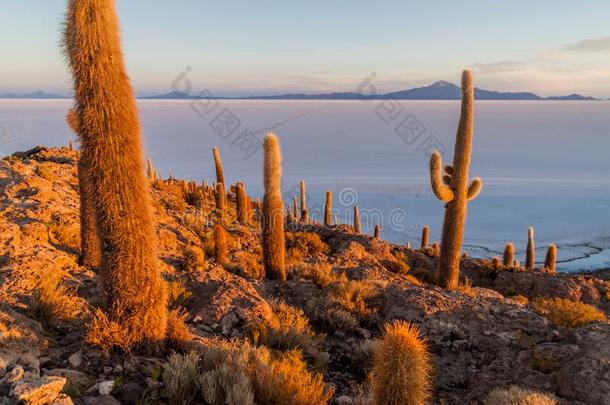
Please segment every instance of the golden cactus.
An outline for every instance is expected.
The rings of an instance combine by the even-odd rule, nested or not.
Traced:
[[[293,211],[292,216],[294,220],[294,221],[298,221],[299,215],[298,203],[298,199],[296,195],[294,195],[293,198]]]
[[[380,234],[381,230],[380,224],[376,224],[374,228],[374,237],[375,239],[379,239],[380,238]]]
[[[249,210],[248,209],[248,198],[246,193],[244,184],[242,182],[238,182],[236,186],[236,201],[238,222],[242,225],[248,225]]]
[[[96,267],[100,265],[102,252],[98,234],[96,227],[96,219],[93,201],[93,192],[87,171],[89,166],[84,155],[80,154],[78,159],[77,168],[77,173],[79,184],[80,210],[80,241],[81,252],[79,258],[79,263],[84,266],[89,267]],[[79,134],[78,123],[78,118],[75,109],[71,109],[67,115],[66,119],[70,127],[77,135]]]
[[[429,227],[426,225],[424,225],[422,229],[421,245],[421,249],[426,249],[424,248],[428,247],[429,241]]]
[[[375,353],[373,362],[374,366],[371,375],[371,383],[373,395],[376,404],[391,405],[423,405],[429,402],[432,386],[431,382],[432,364],[432,359],[427,349],[426,344],[420,337],[418,327],[400,320],[393,323],[385,326],[384,334]]]
[[[306,194],[305,181],[301,179],[300,184],[300,188],[301,210],[301,218],[302,220],[307,222],[308,220],[308,216],[307,201]]]
[[[324,225],[327,226],[331,225],[332,200],[332,192],[327,190],[326,195],[325,205],[324,218]]]
[[[223,225],[217,222],[214,227],[214,250],[216,263],[223,266],[227,263],[228,252],[226,231]]]
[[[266,277],[273,279],[286,280],[285,262],[285,246],[284,211],[281,190],[282,162],[279,140],[276,135],[269,133],[264,140],[264,187],[265,189],[263,203],[263,226],[262,233],[263,255]]]
[[[507,267],[512,267],[514,266],[515,254],[514,247],[513,243],[507,243],[505,247],[503,258],[503,265]]]
[[[499,257],[495,256],[496,257],[493,257],[491,262],[492,264],[492,268],[496,270],[500,269],[501,267],[501,262]]]
[[[446,203],[441,245],[441,254],[439,272],[439,283],[443,288],[455,289],[458,285],[461,248],[467,214],[467,203],[478,196],[482,187],[482,182],[480,178],[476,178],[468,186],[468,175],[471,153],[473,131],[474,91],[473,81],[471,72],[466,70],[462,75],[462,101],[461,114],[456,137],[453,166],[445,168],[445,176],[442,172],[442,158],[438,151],[433,152],[430,162],[430,173],[432,189],[437,198]]]
[[[148,187],[144,172],[139,122],[133,91],[125,69],[120,41],[119,26],[114,0],[69,0],[64,44],[74,81],[74,93],[82,155],[89,165],[87,180],[95,192],[93,200],[100,240],[103,247],[102,265],[110,320],[117,323],[123,332],[124,340],[131,345],[144,344],[157,345],[166,337],[167,308],[165,284],[160,275],[157,262],[156,236]]]
[[[155,181],[156,179],[156,171],[153,166],[152,162],[151,158],[147,159],[147,165],[146,170],[147,176],[150,181]]]
[[[221,183],[224,187],[225,183],[224,172],[220,156],[219,150],[216,146],[213,149],[213,156],[215,163],[215,167],[216,173],[217,183]]]
[[[557,250],[556,245],[552,244],[548,246],[547,252],[545,260],[545,267],[549,272],[554,273],[556,272],[556,264]]]
[[[535,251],[534,232],[534,228],[529,226],[528,231],[528,239],[526,251],[526,269],[533,270],[535,266]]]
[[[354,230],[357,234],[361,234],[361,228],[360,217],[359,208],[356,206],[353,207],[354,217]]]
[[[217,183],[216,185],[215,200],[216,208],[219,214],[219,215],[223,215],[225,211],[226,203],[226,197],[223,183]]]

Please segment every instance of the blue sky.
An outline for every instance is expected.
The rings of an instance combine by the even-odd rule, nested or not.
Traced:
[[[401,1],[319,0],[300,1],[116,0],[123,29],[124,48],[129,72],[138,94],[169,92],[172,81],[187,66],[191,67],[189,78],[196,90],[209,89],[216,95],[261,94],[285,92],[352,91],[372,72],[376,72],[376,85],[382,92],[429,84],[437,79],[457,82],[461,68],[474,69],[478,87],[507,91],[531,90],[543,95],[577,93],[606,97],[610,96],[610,1],[512,1],[508,2],[472,1]],[[11,91],[21,92],[39,90],[68,93],[71,85],[58,45],[66,0],[20,0],[4,2],[0,16],[0,93]]]

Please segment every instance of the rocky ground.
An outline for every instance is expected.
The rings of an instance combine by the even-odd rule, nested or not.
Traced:
[[[540,270],[494,269],[489,260],[463,259],[462,286],[458,291],[447,291],[432,285],[437,258],[432,249],[414,250],[356,234],[347,226],[292,225],[288,238],[289,280],[283,284],[261,279],[259,226],[229,225],[229,264],[221,267],[214,262],[211,233],[214,205],[212,193],[203,192],[203,198],[186,201],[176,180],[152,183],[158,229],[160,263],[171,292],[172,306],[185,308],[189,330],[199,339],[249,339],[256,344],[253,331],[275,322],[280,301],[298,310],[309,321],[308,343],[301,346],[311,367],[322,372],[327,383],[335,387],[334,403],[350,404],[366,380],[375,339],[379,337],[384,323],[403,319],[419,325],[434,359],[434,402],[442,404],[481,403],[491,389],[512,384],[556,394],[562,404],[609,404],[610,400],[610,323],[602,321],[578,327],[559,326],[534,310],[531,302],[540,297],[561,297],[593,305],[607,314],[610,310],[609,282],[587,275],[553,275]],[[0,403],[41,403],[68,404],[165,403],[159,374],[168,353],[155,356],[108,354],[85,342],[86,326],[103,296],[96,270],[78,265],[79,225],[75,151],[40,148],[0,160]],[[63,307],[50,310],[42,304],[45,281],[56,278],[70,298]],[[229,217],[234,217],[234,195],[229,191]]]

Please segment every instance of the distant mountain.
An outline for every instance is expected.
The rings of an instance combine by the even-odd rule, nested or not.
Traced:
[[[453,83],[445,81],[435,81],[432,85],[383,94],[371,95],[366,95],[355,92],[339,92],[316,94],[292,93],[275,95],[232,97],[215,97],[219,99],[264,100],[379,100],[387,99],[406,100],[461,100],[461,88]],[[531,92],[501,92],[475,88],[475,99],[481,100],[599,100],[595,98],[574,94],[563,96],[541,97]],[[0,99],[67,99],[72,97],[45,93],[40,91],[30,94],[20,95],[9,93],[0,95]],[[141,99],[149,99],[190,100],[199,98],[199,95],[173,91],[158,95],[139,97]]]
[[[41,91],[37,91],[32,93],[26,94],[18,94],[10,93],[0,94],[0,99],[68,99],[72,97],[70,96],[61,95],[46,93]]]

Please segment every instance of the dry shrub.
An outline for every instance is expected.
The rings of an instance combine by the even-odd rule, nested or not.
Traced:
[[[197,369],[199,360],[199,356],[193,352],[185,355],[174,353],[169,356],[168,362],[163,365],[163,371],[162,376],[163,382],[170,404],[183,404],[192,403],[197,393],[197,379],[198,373]]]
[[[521,305],[526,305],[529,303],[529,299],[526,297],[522,295],[514,295],[516,296],[512,296],[509,298]]]
[[[166,281],[168,300],[168,305],[171,306],[186,306],[186,305],[192,296],[192,293],[187,289],[186,284],[184,280],[169,280]]]
[[[326,263],[317,263],[313,264],[303,263],[299,263],[291,268],[290,274],[292,278],[304,280],[312,282],[321,288],[326,288],[332,283],[338,280],[337,276],[332,271],[332,266]]]
[[[329,403],[334,393],[334,389],[327,387],[323,380],[322,375],[309,373],[298,349],[280,353],[274,358],[269,351],[263,348],[259,348],[253,351],[251,358],[251,376],[256,399],[258,403],[269,405],[323,405]]]
[[[199,247],[195,245],[190,244],[185,246],[183,253],[183,257],[182,266],[183,270],[190,272],[199,271],[205,268],[205,258],[203,250]]]
[[[92,320],[88,325],[87,331],[86,342],[89,344],[100,347],[104,352],[108,353],[113,349],[118,349],[124,352],[130,352],[131,349],[134,343],[125,332],[123,328],[116,322],[110,320],[102,310],[97,309]]]
[[[251,382],[245,371],[235,365],[231,365],[224,363],[213,369],[206,371],[199,375],[198,381],[205,403],[211,405],[254,405],[254,395]]]
[[[31,311],[36,318],[45,322],[53,324],[57,321],[69,322],[77,318],[83,310],[84,305],[83,300],[76,295],[75,289],[68,287],[62,280],[62,272],[47,272],[47,274],[38,280],[38,284],[35,288],[32,295]]]
[[[203,242],[208,239],[208,235],[206,232],[206,222],[201,215],[195,214],[185,213],[181,218],[180,223],[185,227],[199,237],[199,239]]]
[[[308,232],[300,231],[298,232],[290,232],[286,234],[287,260],[290,263],[297,263],[301,261],[306,257],[316,256],[319,254],[327,254],[329,250],[329,246],[321,240],[319,234],[312,232]]]
[[[508,387],[499,387],[490,392],[484,401],[485,405],[555,405],[558,403],[556,397],[552,394],[528,390],[515,385],[512,385]]]
[[[46,166],[41,164],[36,169],[36,175],[37,175],[42,178],[52,182],[56,180],[58,178],[50,168]]]
[[[262,263],[262,257],[260,254],[252,253],[245,251],[238,251],[235,256],[235,264],[227,266],[227,270],[246,278],[257,280],[264,278],[264,267]]]
[[[474,297],[476,294],[474,289],[473,288],[471,280],[467,277],[465,277],[464,282],[460,283],[457,289],[459,291],[465,294],[470,297]]]
[[[431,375],[432,368],[431,357],[428,352],[424,341],[420,338],[418,329],[413,325],[400,321],[396,321],[386,326],[384,335],[374,356],[374,367],[371,374],[372,392],[377,404],[392,405],[420,405],[428,402],[431,392]]]
[[[392,254],[396,258],[396,262],[391,262],[383,263],[385,267],[392,272],[399,274],[407,274],[411,269],[409,264],[409,260],[404,253],[400,251],[397,251]]]
[[[169,343],[181,349],[185,349],[191,341],[193,337],[186,324],[187,313],[183,310],[179,309],[175,309],[168,312],[167,325],[167,339]]]
[[[330,284],[324,291],[324,295],[320,298],[309,302],[307,307],[311,317],[322,324],[327,330],[332,331],[337,330],[352,331],[359,327],[362,322],[371,323],[377,311],[369,306],[369,301],[377,297],[378,293],[375,286],[365,281],[348,280],[343,273],[336,282]]]
[[[607,321],[604,313],[591,305],[560,298],[544,298],[540,297],[535,299],[532,306],[533,310],[549,319],[554,324],[558,326],[575,327],[583,326],[591,323]]]
[[[269,323],[260,322],[251,325],[249,332],[253,343],[257,345],[261,344],[273,349],[280,350],[286,350],[299,349],[303,351],[308,359],[314,364],[317,370],[322,370],[326,367],[328,359],[328,355],[319,351],[319,346],[322,340],[315,333],[310,326],[309,320],[302,310],[291,306],[281,300],[272,300],[270,304],[273,310],[273,316]]]

